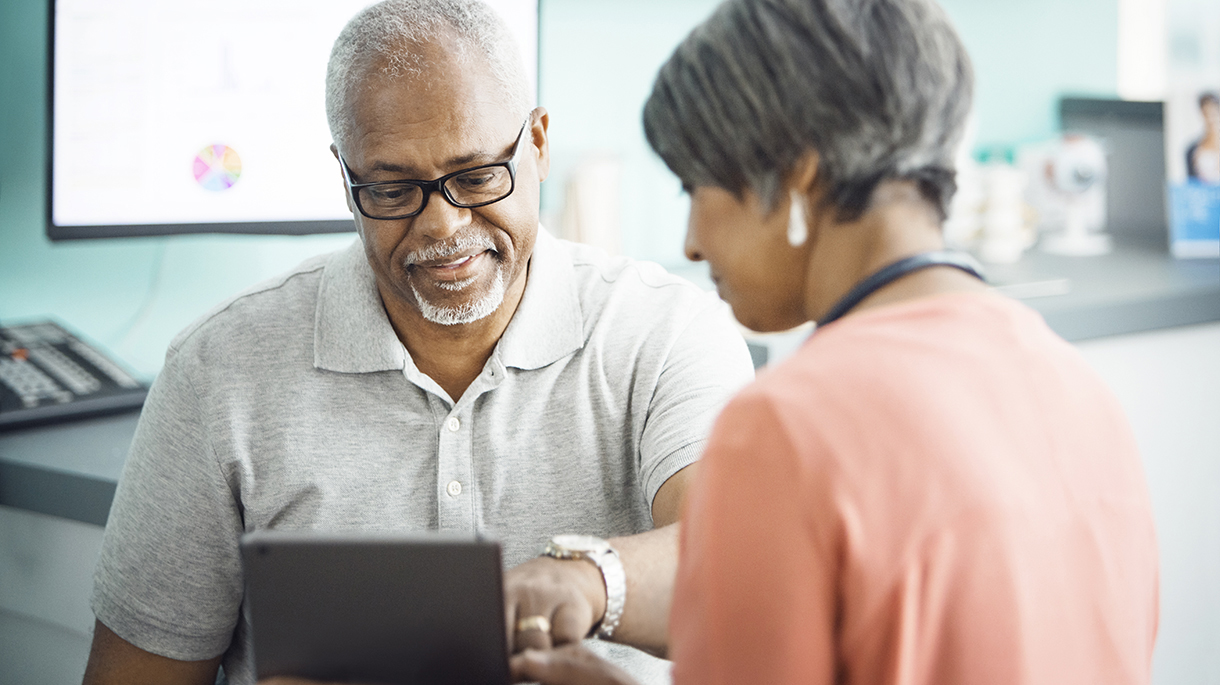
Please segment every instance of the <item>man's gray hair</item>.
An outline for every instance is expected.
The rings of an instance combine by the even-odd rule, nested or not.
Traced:
[[[644,110],[644,126],[649,143],[686,187],[717,186],[739,194],[750,189],[771,209],[800,158],[812,149],[820,155],[818,173],[840,222],[859,218],[881,180],[912,179],[924,197],[944,213],[955,190],[953,156],[971,105],[973,72],[964,48],[942,10],[930,0],[729,0],[688,36],[662,68]]]
[[[454,57],[464,62],[482,62],[502,90],[506,105],[524,116],[531,108],[528,83],[521,55],[511,32],[496,12],[479,0],[384,0],[362,10],[349,21],[334,43],[329,60],[326,78],[326,112],[333,141],[342,150],[351,141],[352,115],[348,105],[349,99],[370,75],[371,68],[384,77],[421,77],[429,69],[421,46],[449,38]]]

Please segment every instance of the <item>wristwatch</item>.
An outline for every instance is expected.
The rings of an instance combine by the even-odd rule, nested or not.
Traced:
[[[544,555],[557,559],[574,560],[589,560],[600,569],[606,590],[606,607],[604,616],[593,632],[594,636],[600,639],[609,639],[621,621],[625,603],[626,585],[626,575],[617,551],[606,540],[593,536],[568,534],[553,537],[544,550]]]

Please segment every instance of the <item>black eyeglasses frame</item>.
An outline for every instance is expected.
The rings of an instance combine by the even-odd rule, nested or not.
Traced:
[[[349,195],[360,213],[368,218],[376,220],[397,220],[415,217],[424,211],[432,194],[438,191],[453,207],[471,209],[492,204],[503,200],[512,195],[515,190],[516,171],[526,132],[532,119],[532,111],[524,122],[515,142],[510,158],[506,161],[460,169],[433,180],[406,179],[363,183],[354,183],[352,179],[353,175],[341,153],[338,155]],[[471,204],[461,203],[455,200],[444,186],[447,181],[457,176],[479,170],[498,167],[506,168],[510,176],[510,187],[507,193],[493,200]],[[411,213],[389,216],[375,216],[368,213],[359,199],[359,189],[368,187],[407,184],[419,187],[424,195],[419,208]]]

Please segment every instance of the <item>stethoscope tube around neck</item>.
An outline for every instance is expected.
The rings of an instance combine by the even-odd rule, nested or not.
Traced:
[[[948,251],[930,251],[902,259],[886,266],[870,275],[858,283],[844,296],[820,319],[816,323],[818,329],[841,318],[866,298],[878,290],[896,280],[916,271],[937,266],[947,266],[961,270],[985,282],[981,268],[975,260],[967,254]]]

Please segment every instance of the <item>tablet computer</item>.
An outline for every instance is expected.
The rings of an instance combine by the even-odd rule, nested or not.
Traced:
[[[420,685],[509,684],[500,548],[497,542],[472,536],[435,533],[350,533],[292,532],[267,530],[243,535],[241,546],[257,674],[260,679],[282,674],[326,681]]]

